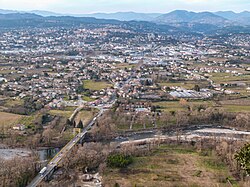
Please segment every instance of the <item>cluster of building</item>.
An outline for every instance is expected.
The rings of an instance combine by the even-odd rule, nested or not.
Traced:
[[[30,95],[49,107],[78,106],[85,102],[82,98],[86,91],[83,84],[83,80],[90,80],[111,82],[112,86],[98,91],[92,91],[88,93],[92,98],[100,99],[90,103],[99,106],[114,94],[122,98],[149,100],[165,100],[173,98],[182,98],[205,99],[213,97],[214,91],[224,90],[227,84],[219,85],[212,78],[213,73],[228,73],[234,76],[243,76],[249,67],[242,64],[233,63],[240,55],[242,60],[249,60],[250,53],[247,47],[249,43],[249,35],[240,35],[222,38],[193,38],[189,40],[184,36],[185,42],[180,39],[175,39],[171,36],[164,34],[146,33],[120,28],[116,26],[105,26],[101,28],[86,29],[82,28],[58,28],[8,31],[0,33],[0,52],[1,56],[0,77],[0,95],[22,99]],[[161,82],[185,82],[187,81],[205,81],[209,84],[199,91],[180,87],[171,87],[167,92]],[[250,82],[243,82],[247,90]]]

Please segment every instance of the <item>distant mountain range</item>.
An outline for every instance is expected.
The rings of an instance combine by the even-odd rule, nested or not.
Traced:
[[[83,17],[93,17],[99,19],[113,19],[121,21],[131,21],[135,20],[140,21],[151,21],[155,19],[157,17],[161,15],[160,13],[144,13],[126,12],[107,13],[102,13],[84,14],[64,14],[56,13],[48,11],[35,10],[27,12],[23,11],[7,10],[0,9],[0,14],[20,13],[33,13],[38,15],[47,17],[50,16],[64,16]]]
[[[114,19],[122,21],[134,21],[132,20],[141,21],[152,21],[162,14],[156,13],[144,13],[126,12],[118,12],[116,13],[100,13],[88,14],[78,15],[76,16],[90,17],[94,17],[100,19]]]
[[[215,12],[214,14],[222,17],[229,20],[242,24],[246,25],[250,25],[250,13],[249,11],[245,11],[240,13],[236,13],[232,11],[218,11],[220,12]]]
[[[236,13],[232,11],[207,12],[197,12],[199,13],[183,10],[176,10],[169,13],[164,14],[156,13],[145,13],[127,12],[105,13],[83,14],[64,14],[56,13],[48,11],[35,10],[27,12],[21,11],[10,10],[6,10],[0,9],[0,14],[21,13],[33,13],[38,15],[47,17],[50,16],[62,16],[85,17],[93,17],[99,19],[113,19],[121,21],[150,21],[158,23],[166,24],[187,23],[192,23],[209,24],[216,25],[220,24],[227,25],[231,24],[238,25],[250,25],[250,11],[245,11],[240,13]]]
[[[221,24],[226,25],[231,23],[231,21],[225,18],[214,14],[210,12],[201,12],[199,13],[191,12],[183,10],[178,10],[171,12],[160,16],[153,20],[156,22],[169,24],[176,23],[192,23],[209,24],[216,25]]]
[[[45,11],[40,11],[36,10],[27,12],[8,10],[0,10],[0,29],[17,28],[30,28],[37,27],[41,28],[46,27],[58,27],[87,26],[91,27],[106,24],[112,24],[119,25],[126,29],[127,28],[140,32],[153,32],[176,33],[209,34],[220,34],[232,32],[245,33],[250,33],[250,12],[247,11],[239,13],[228,11],[211,13],[213,12],[199,12],[199,13],[182,10],[178,10],[165,14],[160,14],[154,13],[150,14],[144,13],[124,12],[112,13],[103,13],[79,15],[66,15]]]

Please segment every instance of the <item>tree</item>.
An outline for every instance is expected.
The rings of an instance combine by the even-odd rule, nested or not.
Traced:
[[[246,173],[249,177],[250,173],[250,143],[249,143],[245,145],[243,145],[245,146],[241,148],[239,152],[236,153],[235,158],[240,165],[243,170],[245,170]]]
[[[84,90],[84,89],[83,85],[79,85],[76,89],[76,93],[79,94],[81,94]]]
[[[17,186],[21,187],[23,186],[27,186],[28,182],[35,176],[37,168],[37,158],[32,156],[33,157],[27,158],[15,158],[10,160],[6,160],[0,159],[0,166],[1,164],[0,173],[0,186]]]
[[[73,127],[76,128],[76,123],[77,122],[73,121]]]
[[[194,88],[195,91],[199,92],[200,90],[200,89],[199,85],[195,85]]]
[[[170,87],[166,87],[165,89],[167,92],[171,91],[171,88]]]
[[[115,155],[110,155],[107,159],[107,163],[109,167],[118,168],[124,168],[126,167],[133,162],[133,160],[132,156],[120,154],[113,154]]]
[[[70,126],[74,125],[73,124],[72,121],[71,121],[68,119],[67,118],[66,124]]]
[[[78,124],[78,128],[79,128],[83,129],[84,128],[83,124],[84,123],[80,120]]]
[[[55,137],[55,134],[53,130],[49,128],[45,130],[44,131],[42,135],[44,138],[46,142],[46,143],[50,144],[53,137],[54,135]]]

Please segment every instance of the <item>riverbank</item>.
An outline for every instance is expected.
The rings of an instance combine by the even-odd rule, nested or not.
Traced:
[[[1,147],[0,152],[0,158],[4,159],[5,160],[10,160],[15,158],[18,157],[22,158],[23,157],[30,157],[32,155],[32,151],[30,151],[26,149],[2,149]]]
[[[232,139],[246,141],[250,140],[250,131],[244,131],[236,130],[232,128],[228,128],[219,126],[205,125],[207,126],[194,126],[180,130],[178,133],[179,138],[186,140],[190,140],[198,138],[217,138]],[[163,131],[154,130],[150,131],[146,131],[137,133],[136,132],[127,134],[128,135],[119,136],[112,140],[112,142],[120,143],[124,143],[134,141],[143,141],[148,139],[149,141],[152,139],[176,138],[177,134],[177,131]],[[27,149],[23,148],[9,148],[4,145],[0,145],[0,158],[7,159],[12,159],[16,157],[26,157],[31,156],[32,150]],[[38,147],[36,150],[38,154],[41,161],[47,160],[51,158],[58,152],[59,152],[60,148],[46,147]]]

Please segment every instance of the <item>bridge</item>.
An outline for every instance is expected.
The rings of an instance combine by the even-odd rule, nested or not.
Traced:
[[[69,118],[69,121],[72,122],[76,116],[84,107],[83,105],[78,107],[77,107]]]
[[[63,157],[67,155],[67,154],[77,143],[83,139],[86,134],[93,126],[96,120],[103,114],[104,110],[103,108],[99,108],[100,110],[98,114],[93,118],[83,130],[82,132],[78,134],[69,142],[53,157],[51,161],[47,164],[46,169],[42,174],[39,173],[31,182],[27,187],[36,187],[43,179],[47,180],[51,177],[53,173],[56,169],[58,165],[61,161]],[[81,107],[80,107],[75,111],[79,112],[81,109]]]

